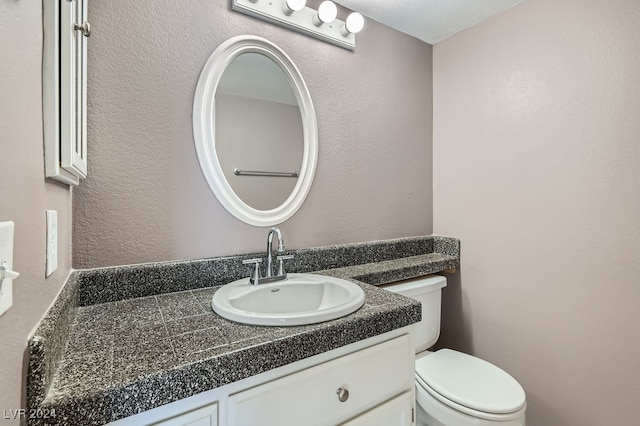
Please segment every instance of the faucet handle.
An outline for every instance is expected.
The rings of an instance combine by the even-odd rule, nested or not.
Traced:
[[[255,258],[251,259],[247,259],[243,260],[242,261],[243,264],[248,265],[250,264],[255,266],[253,273],[249,280],[252,285],[256,285],[259,284],[260,276],[260,265],[262,262],[262,258]]]
[[[278,262],[278,268],[277,275],[280,276],[286,275],[286,273],[284,267],[284,260],[289,260],[294,258],[294,255],[290,254],[291,255],[280,255],[276,257],[276,258]]]

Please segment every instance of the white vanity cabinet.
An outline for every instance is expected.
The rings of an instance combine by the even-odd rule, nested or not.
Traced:
[[[414,424],[414,354],[413,337],[408,327],[362,341],[306,359],[179,401],[112,423],[113,426],[140,425],[185,426],[272,426],[337,425],[362,426],[410,426]]]
[[[415,398],[413,392],[406,392],[374,408],[343,424],[342,426],[396,426],[413,424],[415,420],[414,405]]]
[[[218,426],[218,403],[212,403],[212,404],[193,410],[183,413],[169,419],[159,421],[153,424],[155,426]]]
[[[396,368],[407,364],[402,362],[410,352],[410,337],[406,335],[355,352],[250,389],[231,395],[228,401],[228,424],[236,426],[254,426],[259,424],[285,426],[297,426],[305,424],[320,424],[335,425],[388,400],[407,390],[407,383],[412,383],[412,370],[403,367]]]

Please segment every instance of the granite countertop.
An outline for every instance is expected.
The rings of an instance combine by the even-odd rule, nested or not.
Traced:
[[[358,259],[359,245],[300,250],[295,253],[299,260],[289,272],[306,272],[318,254],[326,260],[315,265],[318,273],[349,279],[362,287],[365,293],[365,305],[353,314],[334,320],[312,325],[289,327],[263,327],[234,323],[215,314],[211,308],[211,297],[221,285],[210,285],[201,275],[204,264],[196,263],[193,279],[172,285],[160,282],[140,297],[128,297],[135,280],[148,282],[151,275],[164,268],[163,278],[176,281],[171,274],[190,275],[195,262],[151,265],[80,272],[71,277],[60,296],[31,339],[27,396],[29,407],[55,411],[55,417],[29,420],[29,424],[99,425],[144,411],[267,371],[312,356],[412,324],[420,319],[420,306],[418,302],[378,288],[374,285],[456,268],[459,264],[459,240],[430,236],[370,243],[367,251],[383,250],[372,257],[365,254]],[[245,268],[237,271],[233,265],[241,264],[237,257],[208,260],[223,279],[212,278],[213,284],[247,274]],[[347,248],[353,261],[337,265],[331,254],[340,258]],[[396,255],[406,255],[394,259],[385,254],[390,243]],[[114,290],[123,280],[128,283],[116,291],[104,291],[104,286]],[[442,238],[439,248],[432,238]]]

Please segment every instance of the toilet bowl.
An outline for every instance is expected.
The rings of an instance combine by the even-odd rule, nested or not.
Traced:
[[[524,391],[518,382],[507,373],[493,364],[467,354],[449,349],[441,349],[435,352],[426,351],[438,340],[440,329],[440,309],[442,288],[446,286],[446,278],[433,275],[385,286],[385,289],[419,300],[422,304],[422,320],[414,326],[416,349],[415,373],[416,381],[416,425],[421,426],[525,426],[526,399]]]

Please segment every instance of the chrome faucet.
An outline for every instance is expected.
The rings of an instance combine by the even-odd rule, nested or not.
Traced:
[[[282,253],[285,251],[283,233],[276,227],[274,227],[269,230],[267,241],[267,260],[264,269],[263,275],[260,274],[260,265],[262,262],[262,258],[256,258],[243,260],[242,263],[248,265],[254,265],[254,269],[252,275],[249,280],[250,284],[255,285],[277,281],[284,280],[288,277],[284,267],[284,260],[293,259],[295,255],[286,255],[282,254],[275,256],[278,263],[277,272],[274,274],[273,255],[273,236],[276,235],[278,239],[277,253]]]
[[[267,259],[265,267],[264,277],[267,278],[274,276],[273,271],[273,260],[272,249],[273,239],[274,233],[278,238],[278,252],[281,253],[285,251],[284,242],[282,233],[278,227],[274,227],[269,230],[267,241]]]

